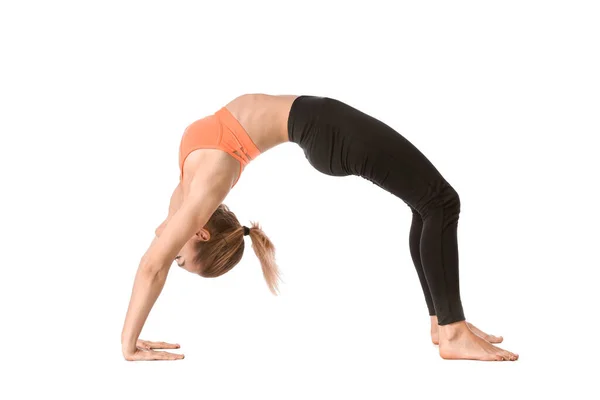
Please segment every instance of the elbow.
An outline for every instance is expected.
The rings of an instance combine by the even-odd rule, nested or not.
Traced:
[[[148,277],[154,278],[160,275],[164,272],[164,268],[157,263],[152,261],[145,258],[142,258],[139,265],[138,270],[141,275]]]
[[[155,230],[155,235],[156,237],[160,237],[167,223],[168,219],[168,218],[160,224]]]

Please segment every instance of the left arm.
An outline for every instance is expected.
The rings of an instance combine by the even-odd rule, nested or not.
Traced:
[[[214,179],[203,179],[199,178],[190,183],[190,191],[180,207],[168,221],[160,237],[155,238],[147,251],[142,258],[137,271],[121,337],[123,355],[127,360],[148,359],[148,354],[140,356],[136,346],[139,335],[153,305],[164,287],[167,275],[174,258],[188,240],[206,224],[213,213],[222,202],[229,191],[229,184],[215,183]],[[166,356],[155,356],[159,358],[169,358]],[[168,353],[152,352],[159,355]]]

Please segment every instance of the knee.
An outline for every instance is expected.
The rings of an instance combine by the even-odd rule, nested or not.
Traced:
[[[442,213],[444,222],[444,227],[449,224],[457,221],[460,213],[461,206],[460,197],[457,191],[445,180],[441,180],[430,185],[426,194],[416,206],[410,208],[414,211],[415,209],[420,213],[423,218],[427,218],[427,216],[433,213]]]
[[[450,186],[448,193],[445,197],[444,208],[444,227],[450,224],[455,223],[458,221],[461,208],[460,198],[456,190]]]
[[[461,205],[460,201],[460,197],[458,193],[451,185],[447,184],[447,185],[443,192],[443,204],[446,209],[451,210],[459,214]]]
[[[406,202],[405,202],[406,204],[409,208],[413,215],[420,215],[419,211],[412,205]]]

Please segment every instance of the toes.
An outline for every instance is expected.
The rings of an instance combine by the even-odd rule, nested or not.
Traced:
[[[501,336],[497,337],[493,335],[487,335],[486,340],[491,343],[500,343],[503,341],[503,337]]]

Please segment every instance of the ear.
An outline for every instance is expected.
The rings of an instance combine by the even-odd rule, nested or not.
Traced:
[[[207,229],[203,228],[195,234],[197,240],[204,241],[208,241],[210,238],[210,233]]]

